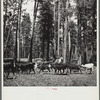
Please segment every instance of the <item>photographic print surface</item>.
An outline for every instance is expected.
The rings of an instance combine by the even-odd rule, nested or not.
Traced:
[[[15,87],[22,86],[63,86],[67,87],[70,86],[97,86],[97,72],[98,68],[97,63],[97,0],[3,0],[3,86],[17,86]],[[52,88],[55,89],[57,88]]]

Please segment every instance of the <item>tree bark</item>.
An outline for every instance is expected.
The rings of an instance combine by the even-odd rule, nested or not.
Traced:
[[[57,48],[58,46],[57,51],[57,55],[59,56],[60,44],[60,36],[59,38],[60,33],[59,28],[60,30],[60,1],[58,1],[58,44]]]
[[[32,62],[32,55],[33,43],[33,38],[35,25],[35,21],[36,19],[38,6],[38,1],[36,4],[36,0],[35,1],[34,7],[33,18],[32,30],[32,34],[30,46],[30,52],[29,61]]]
[[[54,54],[53,55],[56,60],[56,43],[57,45],[56,40],[56,18],[55,7],[56,7],[55,0],[54,1]]]
[[[64,60],[63,61],[65,64],[67,61],[67,56],[66,58],[67,54],[66,52],[67,50],[67,38],[68,34],[67,36],[68,32],[68,26],[67,28],[68,24],[67,26],[68,22],[68,16],[65,16],[65,25],[64,38],[64,42],[63,55]],[[66,5],[66,13],[67,13],[68,5],[68,0],[67,0]],[[66,15],[67,15],[67,14],[66,14]]]
[[[93,9],[93,13],[92,18],[93,16],[92,28],[92,30],[93,34],[92,32],[93,41],[92,42],[93,50],[93,54],[95,50],[94,51],[95,47],[95,44],[97,44],[93,42],[94,40],[96,42],[96,35],[97,37],[96,33],[97,35],[96,31],[95,33],[96,27],[97,22],[95,21],[98,19],[95,18],[96,14],[96,3],[97,5],[96,1],[98,0],[94,0]]]
[[[6,27],[7,15],[7,11],[8,9],[7,8],[8,0],[6,0],[6,6],[5,17],[6,15],[4,22],[4,34],[3,34],[5,38],[5,34],[7,34],[6,31]],[[4,56],[7,57],[7,44],[4,45],[6,45],[4,49]]]
[[[44,45],[45,43],[43,42],[45,42],[43,37],[42,44],[42,58],[44,58],[44,49],[45,51]]]
[[[49,38],[48,36],[47,45],[47,61],[49,61]]]
[[[21,14],[22,4],[22,0],[20,0],[19,6],[20,4],[19,13],[19,21],[18,26],[19,24],[18,31],[18,45],[17,52],[18,50],[17,58],[18,56],[18,61],[20,61],[20,33],[21,21]]]
[[[16,32],[15,45],[14,51],[15,49],[14,54],[14,62],[17,62],[17,39],[18,33],[17,35],[18,30],[18,26],[17,26]],[[18,25],[18,19],[17,21],[17,25]]]
[[[79,4],[80,6],[79,1],[81,0],[77,0],[77,8],[78,12],[77,17],[78,24],[77,22],[78,30],[78,39],[77,37],[78,41],[78,54],[79,56],[77,57],[80,57],[82,53],[81,48],[81,25],[80,12],[80,8]],[[81,60],[83,59],[79,59]],[[81,62],[83,61],[79,61]]]
[[[70,54],[69,58],[70,56],[69,61],[70,64],[71,62],[72,56],[71,58],[72,54],[72,46],[71,44]]]

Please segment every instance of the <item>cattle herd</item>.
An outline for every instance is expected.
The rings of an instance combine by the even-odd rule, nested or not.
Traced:
[[[3,66],[4,72],[4,78],[8,78],[10,73],[14,73],[13,74],[14,77],[16,73],[21,74],[25,73],[30,74],[33,70],[34,74],[38,74],[45,71],[48,71],[48,73],[52,71],[55,73],[53,74],[64,74],[68,75],[66,74],[71,74],[72,72],[76,72],[76,71],[82,74],[83,72],[81,71],[85,70],[87,74],[87,70],[89,69],[91,71],[89,71],[91,74],[94,68],[94,64],[93,63],[89,63],[84,65],[78,65],[65,63],[53,61],[44,61],[46,62],[42,61],[43,62],[35,61],[34,63],[30,62],[16,62],[16,63],[12,60],[13,61],[6,62],[5,61],[3,65],[4,67]],[[38,71],[35,70],[39,69],[38,70]]]

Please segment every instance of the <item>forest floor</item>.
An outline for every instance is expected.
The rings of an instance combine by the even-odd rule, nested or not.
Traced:
[[[46,72],[41,72],[39,75],[38,70],[36,70],[36,74],[33,73],[35,72],[31,72],[30,74],[25,73],[23,74],[16,74],[16,78],[14,79],[12,79],[12,73],[10,73],[9,78],[4,80],[4,86],[96,86],[97,84],[97,73],[96,68],[92,73],[92,74],[87,73],[83,72],[83,74],[77,73],[79,72],[74,72],[71,74],[54,74],[54,71],[49,72],[45,71]]]

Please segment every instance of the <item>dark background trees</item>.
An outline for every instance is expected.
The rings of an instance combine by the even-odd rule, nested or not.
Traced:
[[[49,58],[50,54],[49,56],[50,52],[49,54],[50,50],[49,52],[50,47],[50,43],[52,45],[53,31],[53,15],[52,6],[50,1],[46,1],[46,2],[41,3],[39,10],[40,13],[38,17],[39,17],[38,23],[40,24],[39,29],[40,27],[39,33],[41,37],[40,36],[41,40],[41,42],[42,46],[41,44],[42,52],[42,57],[45,58],[47,59],[45,60],[49,60]]]
[[[28,13],[24,13],[22,17],[21,27],[20,40],[20,50],[21,50],[20,54],[21,58],[27,58],[29,53],[30,43],[31,33],[30,35],[31,27],[31,21],[30,17]]]
[[[97,47],[97,29],[96,24],[97,26],[96,20],[97,22],[96,0],[44,0],[35,0],[33,3],[33,22],[30,15],[27,11],[23,11],[23,9],[24,1],[27,3],[28,1],[23,0],[23,1],[13,0],[12,1],[8,0],[4,0],[3,2],[4,6],[3,12],[4,10],[3,18],[4,18],[3,22],[4,28],[3,32],[4,36],[4,57],[7,58],[11,57],[12,58],[16,58],[14,59],[19,60],[22,58],[29,58],[29,61],[32,61],[33,58],[42,58],[48,60],[52,57],[55,59],[59,57],[63,56],[64,60],[64,62],[73,63],[73,61],[77,60],[77,63],[81,63],[96,62],[96,58],[97,54],[96,55]]]

